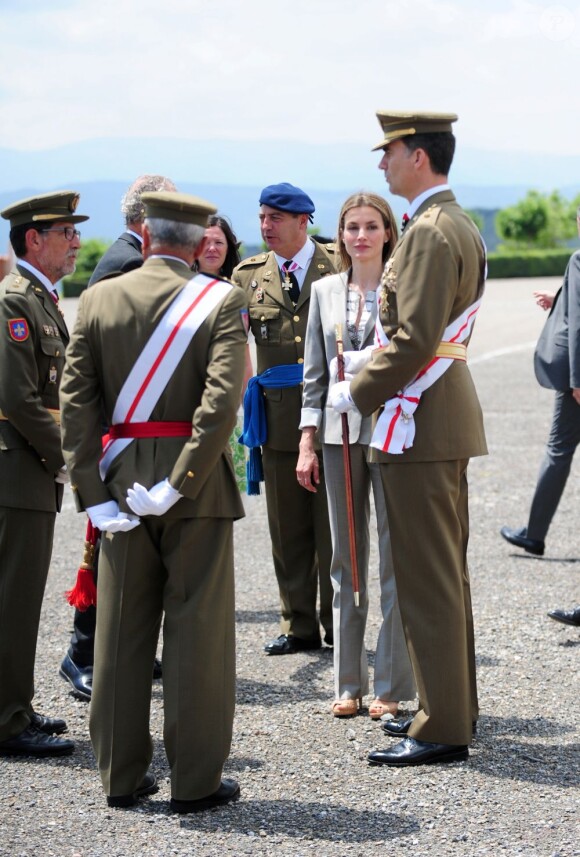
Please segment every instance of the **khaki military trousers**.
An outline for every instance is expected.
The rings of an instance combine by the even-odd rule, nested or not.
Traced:
[[[230,751],[235,701],[234,587],[233,568],[233,520],[214,518],[171,519],[147,517],[130,533],[103,534],[99,564],[97,621],[93,693],[90,718],[90,733],[105,793],[114,796],[133,793],[147,772],[154,751],[149,728],[153,665],[163,611],[163,655],[164,744],[171,771],[171,794],[179,800],[192,800],[209,795],[219,787],[223,765]]]
[[[316,607],[318,585],[320,589],[320,621],[326,632],[332,633],[332,589],[330,574],[332,552],[327,500],[323,470],[321,466],[321,481],[316,494],[310,493],[299,485],[296,476],[297,452],[276,451],[266,447],[262,451],[268,516],[274,566],[280,594],[281,606],[280,632],[306,639],[317,637],[320,633]]]
[[[34,694],[34,666],[41,609],[51,557],[56,513],[0,507],[0,742],[18,735],[30,724],[31,705]]]
[[[409,735],[424,741],[460,745],[470,744],[472,734],[472,722],[478,716],[473,627],[470,587],[466,557],[469,528],[468,510],[467,459],[459,461],[380,464],[391,534],[391,542],[400,610],[419,695],[419,710],[409,730]]]

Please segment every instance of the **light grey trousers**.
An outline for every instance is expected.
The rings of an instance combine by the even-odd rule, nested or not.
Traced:
[[[368,571],[370,547],[370,491],[372,487],[376,513],[379,544],[379,572],[382,621],[376,646],[374,670],[374,695],[385,701],[414,700],[416,692],[412,669],[407,650],[398,604],[385,502],[378,465],[367,463],[368,446],[355,443],[350,446],[360,597],[359,607],[354,604],[345,485],[345,478],[342,446],[323,444],[323,455],[333,549],[331,572],[333,591],[334,664],[335,698],[357,698],[369,693],[368,661],[364,638],[369,604],[368,587]]]

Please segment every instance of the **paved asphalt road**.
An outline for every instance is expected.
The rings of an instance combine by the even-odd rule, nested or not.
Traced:
[[[390,742],[365,715],[339,722],[328,713],[332,695],[332,655],[330,650],[269,659],[261,650],[264,642],[277,634],[277,592],[272,569],[263,496],[245,499],[247,517],[236,525],[237,637],[238,691],[233,747],[225,772],[240,779],[243,799],[233,807],[183,819],[168,814],[168,771],[162,745],[162,684],[154,683],[151,720],[155,747],[153,767],[160,779],[160,792],[131,811],[113,811],[106,808],[88,737],[86,705],[70,696],[57,671],[68,642],[73,614],[61,595],[71,584],[80,558],[85,518],[76,514],[69,490],[57,525],[55,546],[42,617],[37,659],[35,706],[41,712],[65,717],[78,749],[69,759],[44,761],[0,759],[0,857],[159,857],[167,855],[265,855],[333,857],[376,854],[393,855],[571,857],[580,855],[578,818],[579,746],[578,630],[548,620],[546,610],[579,603],[580,544],[578,522],[580,495],[577,463],[548,537],[546,555],[542,560],[511,548],[497,535],[501,524],[521,525],[525,520],[551,416],[553,395],[535,384],[531,362],[533,346],[545,317],[531,297],[535,288],[556,290],[559,280],[490,280],[469,350],[470,362],[484,411],[490,454],[470,464],[471,536],[469,554],[473,591],[481,717],[468,763],[404,770],[367,767],[366,752]],[[373,549],[370,578],[372,600],[368,625],[368,648],[371,654],[378,626],[376,553]],[[73,321],[77,301],[63,301],[69,322]]]

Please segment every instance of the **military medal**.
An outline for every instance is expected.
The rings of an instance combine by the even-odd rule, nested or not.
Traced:
[[[260,332],[262,341],[263,340],[267,340],[268,338],[268,330],[267,325],[265,322],[261,324]]]
[[[263,302],[264,298],[264,291],[262,287],[258,287],[255,293],[255,298],[256,302],[261,303]]]
[[[49,383],[52,384],[56,384],[57,382],[58,376],[57,369],[55,366],[51,366],[49,370]]]

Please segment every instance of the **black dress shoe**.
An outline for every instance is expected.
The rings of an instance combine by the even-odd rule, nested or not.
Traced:
[[[61,719],[43,716],[32,710],[30,717],[31,725],[40,731],[48,735],[57,734],[61,734],[67,731],[67,725],[65,721]]]
[[[133,806],[140,797],[152,794],[157,792],[159,787],[154,773],[148,772],[139,786],[133,793],[127,795],[113,796],[107,796],[107,802],[108,806],[118,808],[124,808]]]
[[[264,650],[268,655],[282,655],[291,654],[302,651],[316,650],[321,648],[321,643],[320,636],[309,640],[300,638],[292,635],[281,635],[276,639],[271,641],[265,645]]]
[[[20,734],[0,743],[0,756],[27,755],[40,757],[68,755],[74,751],[74,743],[70,740],[48,735],[31,724]]]
[[[388,750],[374,751],[368,754],[368,761],[373,765],[385,765],[399,767],[413,766],[425,764],[442,763],[467,760],[469,754],[467,745],[456,745],[440,744],[421,741],[410,737],[406,737],[405,739]]]
[[[93,666],[79,667],[67,653],[63,660],[58,673],[71,685],[74,696],[86,701],[91,701],[92,691]]]
[[[219,787],[214,793],[204,798],[193,800],[179,800],[171,797],[170,806],[171,811],[182,814],[199,812],[217,807],[237,800],[240,796],[240,788],[238,782],[232,779],[224,778]]]
[[[159,659],[155,658],[154,662],[153,673],[153,679],[158,679],[162,678],[162,665]]]
[[[519,529],[513,529],[506,526],[501,528],[500,533],[504,539],[514,546],[519,547],[532,554],[540,556],[544,556],[545,546],[545,541],[533,539],[527,537],[527,528],[523,527]]]
[[[556,609],[548,612],[547,616],[557,621],[569,625],[576,626],[580,626],[580,606],[579,606],[570,610]]]
[[[409,729],[413,721],[413,717],[402,719],[382,722],[381,727],[384,732],[390,735],[398,737],[403,735],[407,735]],[[477,731],[477,722],[472,720],[472,736],[475,736]]]

